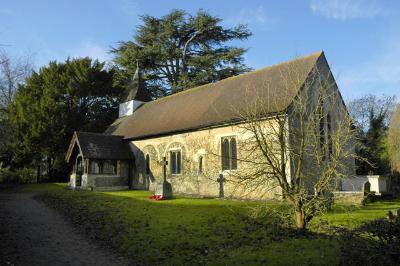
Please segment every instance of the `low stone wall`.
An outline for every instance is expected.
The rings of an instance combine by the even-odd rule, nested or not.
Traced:
[[[364,197],[364,193],[359,191],[335,191],[337,192],[333,192],[334,196],[335,202],[340,203],[353,204],[357,205],[361,205],[363,201]]]

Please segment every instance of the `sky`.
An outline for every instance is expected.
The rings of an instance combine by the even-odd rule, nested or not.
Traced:
[[[252,68],[257,69],[318,51],[324,51],[345,101],[361,97],[367,94],[384,95],[396,95],[400,99],[400,0],[286,0],[276,1],[248,0],[244,1],[228,0],[204,0],[200,1],[178,0],[57,0],[1,0],[0,9],[0,48],[14,56],[30,54],[37,69],[53,60],[63,61],[68,57],[82,57],[87,56],[111,63],[113,56],[109,52],[112,47],[118,46],[118,42],[131,40],[136,28],[140,23],[140,15],[146,14],[161,17],[173,9],[183,9],[193,14],[202,9],[221,18],[224,27],[231,27],[246,23],[253,34],[248,40],[235,42],[236,45],[248,48],[245,58],[245,63]]]

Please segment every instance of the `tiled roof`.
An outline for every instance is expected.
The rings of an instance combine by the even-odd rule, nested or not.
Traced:
[[[285,111],[301,88],[301,85],[306,79],[320,58],[324,56],[322,51],[307,56],[244,74],[194,88],[144,104],[131,115],[117,119],[106,131],[105,134],[118,135],[128,139],[140,139],[163,135],[173,134],[190,130],[205,128],[209,126],[225,124],[240,119],[239,113],[242,112],[257,100],[263,100],[268,105],[263,107],[263,112],[270,113]],[[290,80],[285,76],[287,71],[296,71],[296,80]]]
[[[66,158],[68,162],[74,148],[77,144],[84,158],[99,159],[133,159],[133,154],[129,146],[129,143],[119,136],[107,135],[98,133],[80,132],[75,132],[70,144]]]

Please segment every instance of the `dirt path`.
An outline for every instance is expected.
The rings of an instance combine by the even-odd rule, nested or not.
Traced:
[[[101,247],[89,240],[83,235],[78,233],[74,227],[53,210],[33,198],[34,194],[24,193],[0,193],[0,265],[94,265],[98,266],[103,265],[129,265],[126,261],[121,258],[116,257],[112,252]]]

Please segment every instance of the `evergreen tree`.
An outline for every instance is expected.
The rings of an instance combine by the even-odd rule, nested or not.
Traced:
[[[74,130],[101,132],[117,117],[119,96],[123,90],[113,85],[114,69],[106,70],[103,63],[93,61],[89,58],[78,59],[68,60],[64,63],[50,62],[48,66],[41,68],[39,72],[35,72],[27,79],[26,84],[20,86],[10,110],[11,119],[17,127],[20,140],[19,146],[20,154],[20,160],[33,159],[40,160],[47,159],[49,174],[53,178],[57,174],[63,175],[65,170],[64,156]]]
[[[357,161],[357,174],[365,175],[370,173],[377,174],[386,174],[390,172],[390,162],[388,144],[388,127],[392,110],[394,105],[394,97],[383,97],[379,98],[372,95],[368,95],[359,99],[353,100],[349,105],[350,114],[359,130],[359,136],[362,144],[362,147],[357,151],[361,158],[367,159],[367,161]]]
[[[141,16],[143,24],[137,27],[137,31],[132,40],[121,42],[118,47],[111,50],[115,55],[115,61],[121,70],[121,80],[126,82],[132,76],[136,69],[136,60],[138,60],[147,80],[147,84],[154,97],[160,97],[200,85],[216,81],[251,70],[243,64],[243,55],[246,49],[228,45],[231,41],[247,39],[251,34],[246,25],[239,25],[233,28],[224,28],[220,25],[221,19],[211,15],[200,9],[196,15],[191,15],[181,10],[173,10],[168,14],[160,18],[147,15]]]

